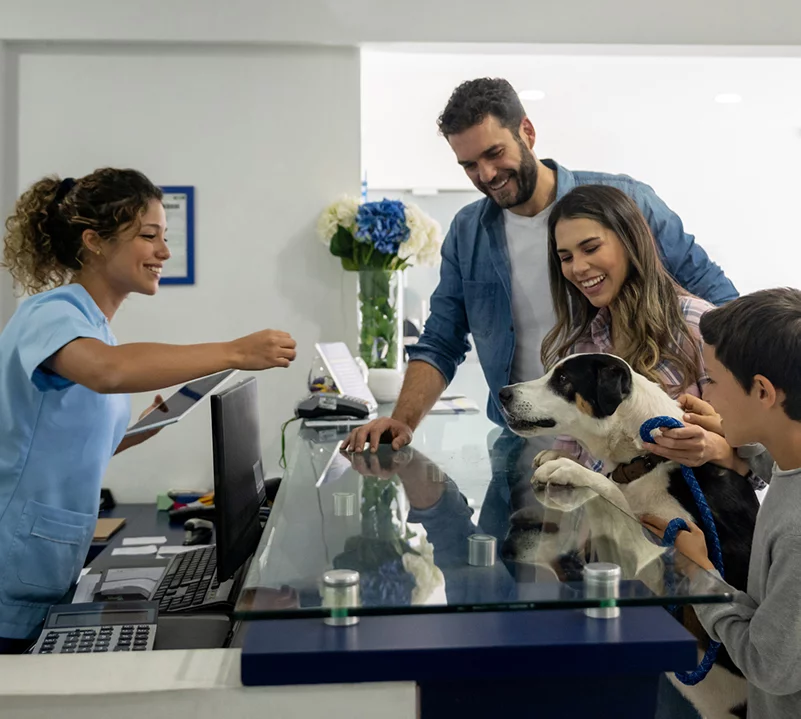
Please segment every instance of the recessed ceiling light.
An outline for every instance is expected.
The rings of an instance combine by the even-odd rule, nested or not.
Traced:
[[[738,94],[734,93],[723,93],[715,96],[715,102],[722,104],[734,104],[742,102],[742,96]]]
[[[521,92],[520,91],[519,96],[521,100],[535,101],[542,100],[545,96],[545,92],[538,90],[525,90]]]

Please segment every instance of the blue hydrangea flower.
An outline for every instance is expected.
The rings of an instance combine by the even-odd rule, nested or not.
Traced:
[[[401,243],[409,239],[410,231],[406,221],[403,202],[384,199],[379,202],[372,202],[363,204],[359,207],[356,218],[356,239],[362,242],[371,243],[378,252],[392,255],[397,254]]]
[[[415,579],[404,569],[401,557],[398,557],[392,561],[384,563],[374,570],[361,573],[360,581],[362,605],[367,607],[396,606],[411,606],[412,591],[415,587]]]

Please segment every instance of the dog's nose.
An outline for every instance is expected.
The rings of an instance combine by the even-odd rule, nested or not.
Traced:
[[[502,404],[506,405],[513,397],[514,393],[512,389],[508,386],[502,388],[499,392],[499,398]]]

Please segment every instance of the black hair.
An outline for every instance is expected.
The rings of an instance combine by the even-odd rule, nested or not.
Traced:
[[[446,137],[460,133],[483,122],[489,114],[496,118],[503,127],[512,131],[513,135],[518,136],[519,126],[526,114],[522,104],[515,90],[507,80],[499,78],[481,78],[464,82],[455,89],[437,122],[440,133]]]
[[[801,422],[801,321],[801,291],[791,288],[776,288],[752,293],[704,314],[700,322],[700,330],[705,343],[714,348],[716,359],[731,373],[746,392],[751,392],[755,375],[762,375],[786,395],[782,408],[790,419]]]

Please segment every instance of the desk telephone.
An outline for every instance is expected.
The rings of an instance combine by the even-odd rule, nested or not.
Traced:
[[[337,418],[364,420],[377,408],[375,398],[367,385],[361,369],[343,342],[317,343],[315,347],[319,363],[314,366],[309,385],[310,390],[317,390],[296,405],[295,417],[310,420]]]
[[[299,418],[320,418],[340,416],[361,419],[367,417],[370,411],[367,402],[357,397],[319,393],[311,395],[297,404],[294,415]]]

